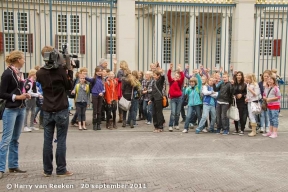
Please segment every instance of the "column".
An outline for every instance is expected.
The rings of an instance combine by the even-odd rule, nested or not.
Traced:
[[[221,29],[221,67],[223,67],[224,71],[229,71],[229,17],[228,13],[224,13],[222,14]]]
[[[285,69],[284,67],[288,62],[288,54],[287,56],[288,48],[288,23],[287,16],[284,16],[282,20],[283,29],[282,34],[283,32],[283,36],[281,42],[281,61],[280,59],[282,67],[283,70],[281,71],[278,70],[278,74],[279,72],[281,76],[284,77],[285,72],[286,74],[287,76],[287,74],[284,69]],[[286,62],[285,60],[286,58]],[[278,68],[279,70],[279,67]]]
[[[196,63],[196,34],[195,30],[196,22],[196,13],[194,12],[190,12],[189,30],[189,42],[190,46],[189,53],[189,68],[191,69],[195,69],[197,68]],[[191,72],[191,71],[192,70],[188,71]]]
[[[259,38],[260,32],[260,27],[261,29],[260,22],[261,18],[260,17],[260,13],[257,13],[256,16],[256,22],[255,35],[256,33],[255,42],[255,48],[254,48],[255,50],[254,55],[255,53],[254,59],[255,57],[254,62],[254,66],[255,74],[259,74],[259,67],[258,67],[260,63],[259,64],[260,54],[260,36]],[[263,69],[262,70],[263,72]]]
[[[236,6],[233,12],[232,31],[232,52],[231,65],[233,65],[235,70],[242,71],[245,73],[252,72],[254,67],[254,20],[255,0],[244,0],[246,1],[239,0],[235,0]]]
[[[116,34],[116,56],[118,61],[125,60],[128,64],[130,69],[133,70],[137,69],[136,56],[136,50],[135,46],[136,38],[136,29],[135,25],[136,21],[135,12],[135,0],[122,0],[117,2],[117,12],[116,27],[117,25]]]
[[[154,31],[155,37],[155,61],[158,61],[161,66],[163,58],[162,49],[162,11],[158,10],[156,11],[155,12],[155,24],[154,28],[155,32]]]

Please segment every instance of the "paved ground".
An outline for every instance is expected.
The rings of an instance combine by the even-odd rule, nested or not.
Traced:
[[[137,128],[120,128],[116,130],[110,130],[92,131],[90,126],[90,130],[84,131],[78,131],[76,127],[70,127],[67,142],[67,168],[75,174],[70,177],[62,178],[56,177],[54,172],[51,178],[42,177],[42,156],[43,130],[22,134],[20,140],[20,167],[27,170],[27,174],[11,174],[5,173],[4,178],[0,180],[0,191],[83,191],[161,191],[202,191],[206,192],[215,191],[224,192],[253,191],[284,191],[288,191],[287,175],[288,169],[287,163],[288,157],[287,143],[288,139],[288,111],[283,111],[280,120],[279,138],[275,139],[264,138],[258,134],[255,138],[250,138],[246,135],[241,137],[231,135],[225,136],[213,134],[204,134],[197,135],[191,131],[187,134],[183,134],[179,131],[167,132],[167,126],[164,133],[152,133],[152,126],[144,125],[144,122],[140,122]],[[165,114],[167,121],[169,114],[167,110]]]

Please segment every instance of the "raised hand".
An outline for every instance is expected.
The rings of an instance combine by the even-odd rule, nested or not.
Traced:
[[[223,67],[220,67],[219,71],[222,72],[223,71]]]
[[[173,68],[173,63],[170,63],[170,65],[169,69],[172,70]]]
[[[185,66],[185,69],[189,69],[189,65],[187,63]]]
[[[177,70],[181,71],[181,64],[178,64],[177,66]]]

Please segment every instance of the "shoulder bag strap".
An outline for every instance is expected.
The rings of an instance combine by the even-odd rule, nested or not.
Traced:
[[[269,89],[267,96],[266,97],[267,99],[273,87],[271,89],[270,87],[270,91]]]
[[[156,84],[156,80],[154,85],[157,90],[160,94],[162,97],[163,95],[158,88]]]

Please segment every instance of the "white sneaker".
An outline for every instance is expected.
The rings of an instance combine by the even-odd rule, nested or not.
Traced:
[[[39,128],[35,127],[30,127],[31,130],[39,130]]]
[[[279,112],[279,117],[283,117],[284,116],[280,113]]]
[[[24,132],[31,132],[32,130],[28,127],[24,127]]]
[[[260,127],[260,133],[263,133],[265,131],[263,127]]]
[[[178,130],[179,130],[179,126],[175,126],[175,129]]]
[[[150,125],[151,125],[151,122],[148,122],[145,124]]]
[[[173,127],[169,127],[169,131],[172,132],[173,132]]]
[[[185,129],[181,132],[186,133],[188,133],[188,131],[189,130]]]
[[[269,131],[269,127],[266,127],[265,129],[265,133],[268,133]]]
[[[194,127],[195,126],[191,123],[189,123],[189,128],[193,129]]]
[[[206,126],[202,131],[202,132],[207,133],[208,132]]]

